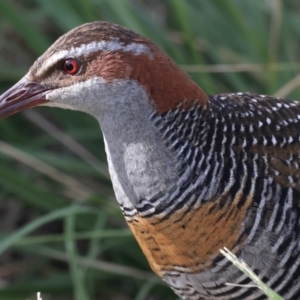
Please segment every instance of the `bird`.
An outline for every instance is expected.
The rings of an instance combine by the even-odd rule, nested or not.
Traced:
[[[126,221],[154,272],[164,280],[177,295],[186,300],[226,300],[233,299],[262,300],[267,298],[259,288],[248,286],[254,283],[219,252],[225,246],[247,264],[261,280],[285,299],[300,299],[300,104],[295,101],[252,93],[223,93],[209,96],[172,60],[150,40],[122,26],[102,21],[80,25],[59,38],[33,64],[26,75],[10,89],[0,96],[0,118],[4,118],[23,110],[37,106],[48,106],[81,111],[90,114],[98,120],[104,137],[108,165],[115,195]]]

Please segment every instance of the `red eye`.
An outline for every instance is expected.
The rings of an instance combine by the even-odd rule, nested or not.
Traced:
[[[66,73],[70,75],[74,75],[78,73],[80,69],[80,65],[78,61],[76,59],[72,58],[67,58],[69,59],[65,59],[62,64],[62,70]]]

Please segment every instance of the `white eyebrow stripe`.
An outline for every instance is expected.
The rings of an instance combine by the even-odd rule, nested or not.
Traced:
[[[93,42],[88,44],[84,44],[79,47],[74,47],[69,50],[63,50],[56,53],[49,57],[37,72],[35,75],[40,76],[48,69],[59,61],[65,58],[72,57],[76,57],[93,53],[99,51],[103,51],[105,52],[122,50],[124,52],[131,52],[135,55],[147,54],[151,60],[153,58],[153,54],[151,50],[147,45],[138,43],[132,43],[125,46],[118,41],[102,41],[98,42]]]

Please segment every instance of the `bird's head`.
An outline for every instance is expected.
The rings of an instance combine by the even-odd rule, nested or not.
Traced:
[[[115,108],[137,90],[143,91],[147,96],[150,104],[161,113],[175,107],[182,102],[186,105],[195,100],[202,104],[206,103],[207,97],[201,89],[170,59],[154,44],[149,40],[121,26],[105,22],[93,22],[75,28],[61,37],[40,57],[34,63],[27,74],[17,83],[0,97],[0,119],[25,109],[40,105],[51,106],[83,111],[95,115],[102,111]],[[133,96],[129,101],[135,101]]]

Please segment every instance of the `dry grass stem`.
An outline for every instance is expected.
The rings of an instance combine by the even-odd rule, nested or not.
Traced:
[[[77,257],[77,261],[78,265],[100,270],[106,272],[125,276],[129,276],[135,278],[143,280],[154,281],[161,284],[164,284],[158,277],[150,273],[145,271],[141,271],[137,269],[108,262],[97,259],[97,260],[92,259],[83,257]],[[41,251],[40,253],[44,256],[63,261],[68,262],[69,260],[68,256],[63,252],[44,247],[40,247]]]
[[[226,64],[204,65],[180,65],[186,72],[193,73],[217,73],[240,72],[265,72],[266,70],[275,72],[282,71],[300,70],[300,64],[283,63],[271,64],[264,64],[244,63],[239,64]]]
[[[295,89],[300,86],[300,74],[297,75],[297,76],[287,83],[277,91],[274,95],[276,97],[285,97],[291,92]]]
[[[43,116],[37,112],[32,110],[29,110],[22,113],[26,116],[25,117],[38,126],[57,140],[59,141],[71,151],[83,159],[87,163],[95,169],[101,174],[107,178],[110,178],[108,172],[107,165],[101,161],[89,151],[69,135],[65,133],[54,125]],[[99,130],[99,136],[100,134],[100,128]]]
[[[0,152],[27,165],[33,169],[41,173],[62,184],[68,189],[69,194],[73,197],[77,199],[85,199],[89,197],[94,191],[88,189],[84,186],[80,182],[64,173],[61,172],[51,166],[40,160],[0,140]]]

